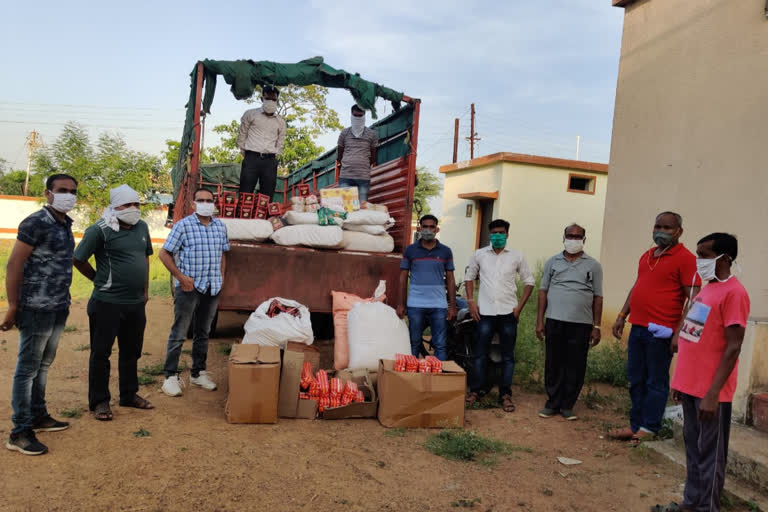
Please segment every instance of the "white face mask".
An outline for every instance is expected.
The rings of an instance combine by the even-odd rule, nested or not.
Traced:
[[[277,108],[277,101],[275,100],[268,100],[264,99],[262,103],[262,108],[265,113],[269,114],[273,114],[276,112]]]
[[[196,202],[196,213],[203,217],[209,217],[213,215],[215,207],[214,203]]]
[[[697,272],[703,281],[707,282],[714,279],[722,282],[726,281],[732,277],[721,281],[716,277],[716,263],[719,258],[723,256],[723,253],[715,258],[696,258]]]
[[[351,130],[354,136],[358,137],[362,134],[365,127],[365,116],[359,116],[351,115]]]
[[[583,251],[584,244],[584,240],[579,240],[565,239],[563,243],[564,243],[564,247],[566,252],[570,254],[576,254]]]
[[[122,210],[117,210],[115,213],[116,217],[121,221],[129,225],[135,225],[141,218],[141,213],[139,209],[133,208],[129,208]]]
[[[73,209],[76,203],[77,198],[74,194],[66,193],[52,193],[53,197],[53,201],[51,205],[52,208],[62,213],[67,213]]]

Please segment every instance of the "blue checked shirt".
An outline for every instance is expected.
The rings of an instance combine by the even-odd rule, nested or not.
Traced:
[[[178,268],[183,274],[193,278],[195,287],[200,293],[206,293],[210,286],[210,295],[217,295],[221,290],[223,279],[221,272],[222,253],[230,250],[226,227],[222,222],[215,218],[211,218],[209,225],[205,226],[198,218],[195,213],[184,218],[174,225],[163,246],[165,250],[173,254],[176,258]]]

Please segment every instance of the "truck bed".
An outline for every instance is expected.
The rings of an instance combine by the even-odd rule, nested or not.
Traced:
[[[330,291],[344,291],[364,297],[371,297],[380,280],[387,281],[387,303],[394,307],[399,299],[399,288],[398,283],[401,255],[396,253],[374,253],[355,251],[317,249],[252,242],[231,241],[231,250],[227,254],[226,274],[217,309],[224,310],[253,311],[262,302],[272,297],[280,297],[297,300],[308,307],[310,311],[330,313],[332,309],[332,299]]]

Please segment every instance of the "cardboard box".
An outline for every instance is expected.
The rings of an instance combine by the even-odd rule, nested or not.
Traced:
[[[280,216],[282,212],[281,204],[276,202],[273,202],[268,204],[268,208],[267,208],[269,216]]]
[[[320,355],[318,347],[295,342],[288,342],[283,355],[278,407],[278,416],[288,418],[294,418],[315,419],[317,411],[317,400],[303,400],[299,399],[300,384],[303,365],[307,361],[311,363],[313,374],[317,372],[319,368]]]
[[[367,370],[361,370],[353,372],[343,370],[333,373],[329,371],[329,378],[334,377],[340,378],[344,382],[351,380],[358,385],[358,389],[362,390],[365,396],[365,402],[359,402],[351,403],[345,406],[330,408],[326,408],[322,415],[322,419],[330,420],[337,419],[368,418],[374,418],[377,416],[378,402],[374,386]]]
[[[240,216],[238,216],[242,219],[249,219],[253,218],[253,207],[241,206],[240,209]]]
[[[327,188],[321,190],[321,205],[333,209],[340,211],[352,212],[360,209],[358,191],[358,187],[344,187],[340,188]]]
[[[270,197],[266,195],[259,193],[255,196],[256,207],[259,209],[263,209],[266,210],[270,201]]]
[[[257,219],[261,219],[265,220],[268,218],[268,214],[266,210],[258,209],[257,209],[255,213],[255,218]]]
[[[232,205],[224,205],[223,208],[220,213],[221,217],[230,218],[236,218],[236,206]]]
[[[240,203],[240,204],[244,206],[252,207],[254,206],[255,198],[255,194],[253,193],[240,193],[239,197]]]
[[[310,185],[308,184],[303,184],[303,183],[297,185],[298,191],[300,197],[305,197],[309,195],[310,193]]]
[[[430,428],[461,427],[464,423],[464,407],[466,388],[466,374],[460,366],[452,361],[444,361],[443,366],[443,373],[436,374],[426,373],[410,373],[394,371],[394,360],[380,360],[378,374],[378,390],[379,400],[378,419],[384,427],[411,427]]]
[[[227,421],[231,423],[273,423],[277,422],[278,391],[280,376],[280,348],[248,344],[235,344],[230,352],[228,367],[228,396],[225,410]]]

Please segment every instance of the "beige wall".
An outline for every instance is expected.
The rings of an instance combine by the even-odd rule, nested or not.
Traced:
[[[740,365],[739,388],[733,416],[742,418],[749,389],[768,385],[768,368],[765,364],[768,314],[768,273],[761,268],[768,259],[768,238],[764,224],[768,218],[768,178],[764,153],[768,136],[768,67],[767,63],[768,34],[764,0],[705,0],[687,1],[641,0],[626,7],[617,89],[610,166],[611,177],[606,203],[602,255],[606,285],[606,321],[614,319],[635,277],[639,255],[652,244],[651,229],[654,216],[663,209],[677,211],[684,217],[684,244],[693,249],[698,238],[716,230],[734,233],[740,240],[741,279],[749,292],[752,304],[751,317]]]
[[[478,192],[498,192],[498,198],[494,203],[494,217],[506,219],[510,224],[509,246],[522,250],[532,268],[562,250],[562,229],[573,221],[581,224],[587,229],[588,237],[586,251],[599,258],[602,234],[603,214],[607,178],[606,174],[518,163],[498,162],[466,170],[447,172],[444,187],[440,240],[452,248],[457,270],[457,277],[463,277],[465,267],[475,247],[479,213],[476,201],[457,198],[459,194]],[[582,194],[567,191],[569,173],[596,176],[595,194]],[[471,218],[466,217],[466,204],[473,204],[473,214]]]

